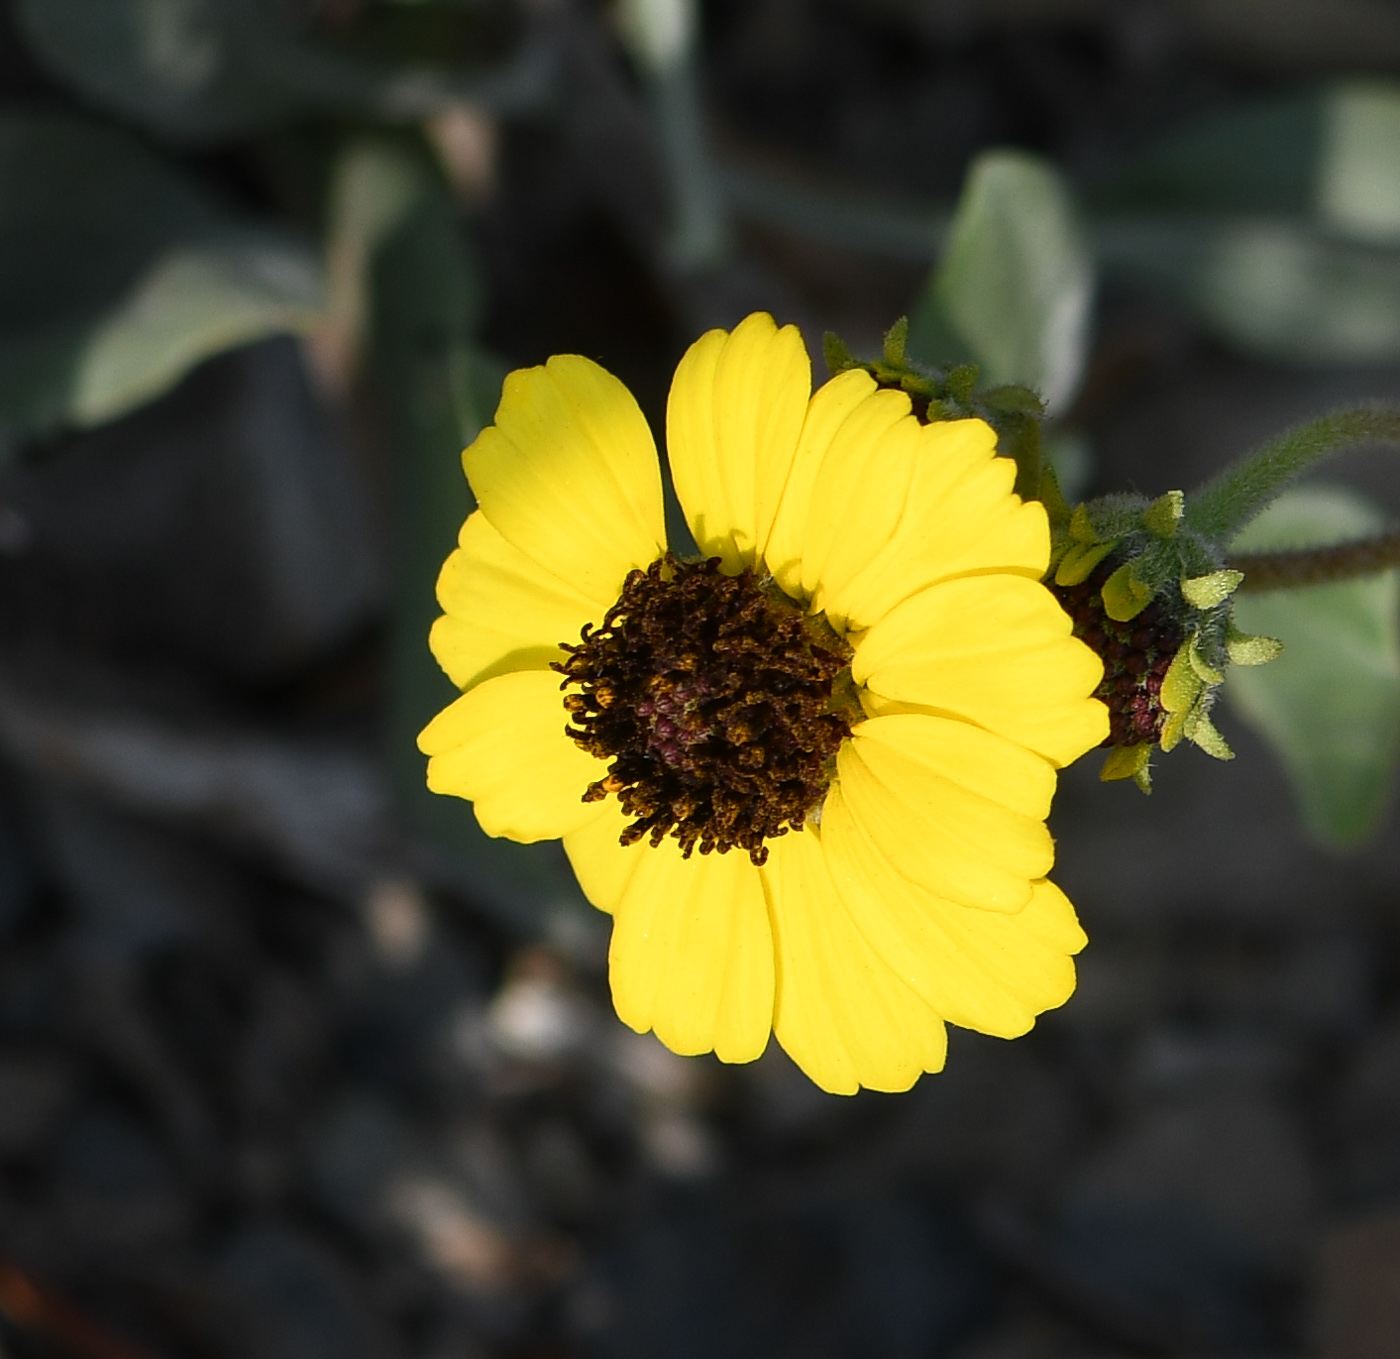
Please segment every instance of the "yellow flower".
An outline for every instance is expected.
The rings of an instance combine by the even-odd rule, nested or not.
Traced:
[[[770,1034],[827,1091],[902,1090],[945,1062],[945,1022],[1010,1038],[1070,996],[1083,935],[1067,898],[1046,879],[1054,851],[1045,823],[1059,768],[1104,739],[1107,710],[1091,696],[1102,669],[1041,581],[1051,550],[1044,508],[1012,494],[1015,469],[981,420],[920,424],[903,393],[879,389],[864,370],[845,371],[812,394],[810,362],[798,331],[759,314],[697,340],[679,364],[668,401],[667,444],[677,495],[706,563],[681,563],[667,553],[659,463],[649,428],[626,387],[586,358],[565,355],[508,376],[495,421],[463,455],[477,504],[441,574],[432,652],[464,693],[421,733],[430,789],[471,799],[487,833],[527,842],[560,837],[589,901],[614,916],[609,975],[619,1017],[679,1052],[745,1063],[763,1052]]]

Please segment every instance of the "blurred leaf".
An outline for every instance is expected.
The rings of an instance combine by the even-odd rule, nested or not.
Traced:
[[[1092,444],[1086,434],[1078,430],[1057,429],[1046,435],[1044,455],[1054,470],[1060,492],[1069,503],[1074,504],[1082,500],[1093,479],[1096,461]]]
[[[1129,170],[1091,198],[1092,207],[1099,212],[1220,212],[1303,216],[1311,210],[1316,161],[1324,142],[1324,98],[1318,94],[1263,102],[1193,126],[1152,145]]]
[[[1361,237],[1400,241],[1400,82],[1376,82],[1336,86],[1324,95],[1323,142],[1313,184],[1316,210],[1323,222]]]
[[[1279,660],[1254,668],[1231,667],[1224,690],[1234,707],[1271,745],[1287,770],[1305,827],[1316,839],[1339,848],[1357,843],[1376,827],[1391,789],[1400,741],[1400,585],[1393,571],[1377,577],[1265,594],[1240,596],[1234,619],[1243,632],[1282,638],[1285,649]],[[1242,553],[1323,545],[1375,533],[1384,523],[1381,513],[1352,491],[1337,487],[1313,485],[1286,492],[1235,541],[1233,549]]]
[[[469,100],[494,106],[518,105],[538,97],[548,76],[543,51],[529,42],[499,67],[479,73],[453,70],[442,59],[430,65],[387,65],[310,41],[296,18],[297,7],[275,0],[18,0],[19,25],[37,56],[61,79],[103,107],[177,141],[202,142],[230,139],[304,113],[318,112],[406,121],[419,119],[454,101]]]
[[[940,366],[970,359],[978,363],[986,384],[1024,384],[1039,391],[1052,413],[1062,412],[1078,387],[1085,359],[1094,281],[1092,264],[1069,191],[1056,170],[1046,161],[1023,153],[1000,151],[983,155],[972,166],[951,225],[947,247],[911,324],[909,352],[920,360]]]
[[[348,395],[361,359],[369,318],[370,271],[376,252],[423,199],[425,170],[417,142],[385,136],[359,138],[343,150],[335,163],[328,191],[326,246],[329,297],[325,321],[314,336],[310,352],[329,389]]]
[[[1400,236],[1400,81],[1339,81],[1301,97],[1266,101],[1187,130],[1160,143],[1093,201],[1100,211],[1224,214],[1305,219],[1361,238]]]
[[[718,158],[717,177],[728,207],[735,213],[783,231],[846,249],[924,265],[936,254],[947,234],[949,216],[945,211],[898,203],[872,195],[851,183],[817,186],[776,173],[769,167],[753,168],[730,156]]]
[[[173,248],[159,258],[124,299],[87,337],[70,392],[70,414],[78,425],[95,425],[155,398],[206,357],[282,331],[307,331],[319,321],[323,302],[319,262],[310,251],[262,232],[247,231],[199,244]]]
[[[271,230],[229,224],[214,213],[188,186],[133,140],[114,130],[66,118],[14,115],[0,119],[0,183],[24,187],[0,198],[0,436],[16,437],[45,431],[65,423],[92,424],[113,418],[161,393],[202,360],[230,346],[313,324],[320,305],[319,265],[308,247]]]
[[[426,150],[410,138],[358,140],[346,149],[334,176],[337,219],[328,224],[331,241],[362,241],[367,249],[373,368],[390,416],[398,508],[396,587],[392,640],[393,696],[391,739],[401,807],[419,840],[506,922],[515,928],[539,932],[548,913],[582,900],[557,845],[526,846],[485,836],[467,802],[429,793],[415,736],[433,715],[459,695],[427,649],[428,629],[439,612],[434,593],[435,580],[473,503],[459,454],[493,415],[504,373],[478,346],[475,333],[481,306],[476,268],[454,214],[450,192]]]
[[[271,121],[291,111],[290,93],[262,69],[258,57],[265,43],[296,40],[288,7],[257,0],[223,3],[203,0],[20,0],[17,11],[21,28],[39,58],[61,78],[106,108],[186,140],[225,136]]]
[[[1247,349],[1280,359],[1311,362],[1376,362],[1400,357],[1400,252],[1344,237],[1304,222],[1281,219],[1188,218],[1106,222],[1098,234],[1104,267],[1133,272],[1194,305],[1226,338]]]
[[[1105,266],[1137,274],[1192,304],[1219,333],[1243,348],[1285,360],[1312,362],[1377,362],[1400,357],[1400,81],[1338,82],[1301,97],[1266,102],[1189,130],[1164,142],[1094,200],[1102,213],[1097,239]]]

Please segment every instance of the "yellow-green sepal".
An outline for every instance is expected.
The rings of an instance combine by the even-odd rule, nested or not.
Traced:
[[[1207,686],[1219,685],[1224,679],[1224,673],[1204,659],[1199,650],[1199,633],[1191,638],[1186,648],[1189,663],[1198,678]]]
[[[1263,635],[1252,635],[1241,632],[1232,623],[1228,630],[1225,644],[1227,653],[1232,663],[1244,666],[1258,666],[1276,659],[1284,649],[1283,643],[1278,639]]]
[[[1183,597],[1187,603],[1198,609],[1205,610],[1215,607],[1222,603],[1236,590],[1243,579],[1243,572],[1226,568],[1202,576],[1181,580],[1180,586]]]
[[[1096,532],[1091,522],[1089,514],[1085,504],[1080,504],[1072,513],[1069,523],[1069,532],[1071,537],[1075,542],[1086,545],[1092,545],[1098,541]]]
[[[1152,744],[1145,742],[1134,745],[1114,747],[1107,755],[1099,775],[1101,781],[1114,781],[1132,778],[1143,793],[1151,793],[1150,762]]]
[[[1133,573],[1133,562],[1126,562],[1114,572],[1103,585],[1101,592],[1105,611],[1110,618],[1118,622],[1126,622],[1137,616],[1155,597],[1151,587],[1144,584]]]
[[[1190,647],[1183,647],[1175,656],[1163,679],[1160,700],[1163,709],[1173,715],[1186,713],[1192,707],[1204,686],[1204,682],[1190,662]],[[1162,748],[1169,749],[1164,743]]]
[[[1159,744],[1164,753],[1168,753],[1178,745],[1185,735],[1185,728],[1190,709],[1184,709],[1179,711],[1169,712],[1162,726],[1159,738]]]
[[[1110,554],[1117,545],[1117,539],[1102,543],[1086,544],[1077,542],[1071,547],[1057,567],[1054,579],[1056,584],[1063,587],[1074,586],[1085,581],[1102,560]]]
[[[1203,704],[1199,704],[1188,717],[1185,727],[1185,734],[1189,740],[1214,758],[1224,761],[1235,758],[1233,751],[1219,731],[1214,726]]]
[[[1169,539],[1175,536],[1184,514],[1184,493],[1178,490],[1168,492],[1154,500],[1142,513],[1141,519],[1144,527],[1157,538]]]

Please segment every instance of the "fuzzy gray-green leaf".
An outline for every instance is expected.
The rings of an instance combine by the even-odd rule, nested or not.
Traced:
[[[1022,152],[996,151],[984,154],[972,165],[951,228],[948,244],[923,301],[910,321],[909,350],[914,358],[941,366],[970,357],[978,361],[987,384],[1024,384],[1039,392],[1051,412],[1062,411],[1078,387],[1085,360],[1094,277],[1092,260],[1067,186],[1052,164]]]
[[[24,189],[0,199],[0,435],[15,439],[71,424],[91,425],[114,418],[159,395],[198,363],[227,348],[315,324],[322,302],[319,260],[309,244],[277,230],[227,218],[211,209],[183,179],[133,138],[113,128],[63,116],[13,114],[0,119],[0,180]]]
[[[1243,631],[1281,638],[1285,647],[1279,658],[1256,669],[1230,668],[1224,691],[1235,708],[1271,745],[1288,774],[1305,826],[1316,839],[1340,847],[1358,842],[1376,825],[1387,800],[1400,747],[1400,586],[1393,572],[1371,578],[1239,597],[1234,616]],[[1317,546],[1373,533],[1384,521],[1380,513],[1352,491],[1316,485],[1287,492],[1236,541],[1235,548],[1251,551]]]

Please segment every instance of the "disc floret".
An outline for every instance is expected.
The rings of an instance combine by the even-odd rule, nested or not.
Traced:
[[[624,846],[647,838],[654,847],[670,834],[685,855],[744,849],[756,866],[767,861],[766,841],[802,827],[834,778],[836,753],[857,713],[839,710],[851,650],[836,634],[750,570],[733,577],[721,572],[719,558],[683,563],[668,553],[645,570],[633,570],[600,627],[584,626],[580,643],[563,644],[569,658],[554,665],[564,676],[569,736],[590,754],[609,762],[606,775],[588,785],[584,802],[616,795],[631,821],[620,838]]]

